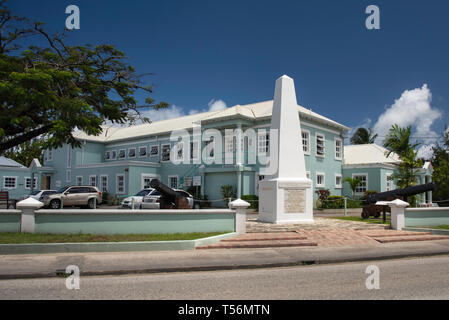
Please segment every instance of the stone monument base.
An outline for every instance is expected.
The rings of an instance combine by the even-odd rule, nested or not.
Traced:
[[[298,178],[294,179],[281,178],[259,181],[259,221],[264,222],[280,224],[297,223],[313,223],[313,204],[312,181],[307,178]]]

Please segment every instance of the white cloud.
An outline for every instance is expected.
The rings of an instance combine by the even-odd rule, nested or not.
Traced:
[[[152,109],[141,112],[144,117],[148,117],[152,122],[170,119],[180,117],[185,115],[185,114],[182,108],[175,105],[173,105],[169,107],[168,108],[156,110]]]
[[[203,112],[214,111],[218,111],[227,108],[227,104],[223,100],[219,99],[217,100],[213,99],[208,102],[208,109],[199,110],[197,109],[191,109],[187,114],[183,108],[175,105],[171,105],[170,107],[163,109],[156,110],[152,109],[145,110],[141,111],[142,117],[148,117],[152,122],[171,119],[188,115],[191,115]],[[120,125],[118,124],[113,124],[113,126],[126,127],[130,126],[128,124]],[[111,123],[107,121],[106,125],[111,125]],[[141,123],[138,120],[137,124]]]
[[[433,152],[432,147],[437,146],[433,143],[431,143],[427,145],[422,145],[418,150],[417,156],[418,158],[422,158],[426,160],[428,160],[433,157]]]
[[[220,99],[216,100],[212,99],[208,104],[209,108],[209,111],[218,111],[226,109],[227,107],[226,103],[222,100]]]
[[[413,134],[415,136],[422,142],[426,144],[433,142],[439,135],[431,129],[432,124],[441,116],[441,112],[438,110],[431,107],[432,95],[427,85],[425,83],[421,88],[417,88],[412,90],[405,90],[399,99],[395,101],[393,105],[386,109],[384,113],[380,115],[374,126],[374,132],[379,134],[379,139],[383,140],[386,135],[393,124],[397,124],[401,127],[412,126]]]
[[[384,139],[392,125],[396,124],[402,127],[412,126],[412,135],[411,142],[419,141],[421,144],[417,154],[421,157],[427,158],[432,155],[431,148],[434,142],[438,139],[438,135],[432,128],[433,123],[442,115],[441,111],[431,106],[432,96],[430,89],[425,83],[421,88],[417,88],[412,90],[406,90],[402,93],[400,98],[397,100],[380,115],[372,130],[379,135],[375,143],[382,144]]]

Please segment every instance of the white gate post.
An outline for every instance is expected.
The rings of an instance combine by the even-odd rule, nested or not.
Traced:
[[[21,216],[21,227],[20,229],[21,233],[35,233],[35,210],[40,208],[45,204],[35,199],[30,197],[26,199],[17,203],[16,208],[22,211]]]
[[[397,230],[402,230],[405,226],[405,208],[409,206],[409,203],[403,201],[399,199],[395,199],[397,200],[392,201],[388,204],[391,209],[391,225],[392,229]]]
[[[229,203],[229,207],[230,209],[234,209],[236,210],[235,217],[235,232],[241,234],[242,234],[246,233],[246,210],[250,205],[249,203],[241,199],[237,199]]]

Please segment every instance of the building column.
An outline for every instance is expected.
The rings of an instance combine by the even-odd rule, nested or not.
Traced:
[[[425,202],[426,204],[426,193],[421,193],[419,196],[420,200],[419,202],[424,204]],[[424,175],[422,175],[418,178],[420,178],[420,184],[425,184],[426,182],[426,176]]]
[[[428,203],[431,204],[432,204],[432,191],[428,191],[428,197],[427,195]],[[432,181],[432,177],[430,176],[428,176],[428,183],[431,183]]]
[[[242,156],[242,125],[237,123],[236,147],[236,155],[237,175],[237,198],[240,199],[242,194],[242,169],[243,165]]]

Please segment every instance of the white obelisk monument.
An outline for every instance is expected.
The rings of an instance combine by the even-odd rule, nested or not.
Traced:
[[[270,139],[270,162],[274,161],[278,166],[277,171],[260,182],[259,187],[259,220],[264,222],[277,223],[298,223],[313,222],[313,205],[312,182],[306,175],[305,162],[302,141],[299,113],[293,79],[285,75],[277,79],[276,83],[271,122],[271,130],[277,131],[277,136],[273,133],[274,139]]]

